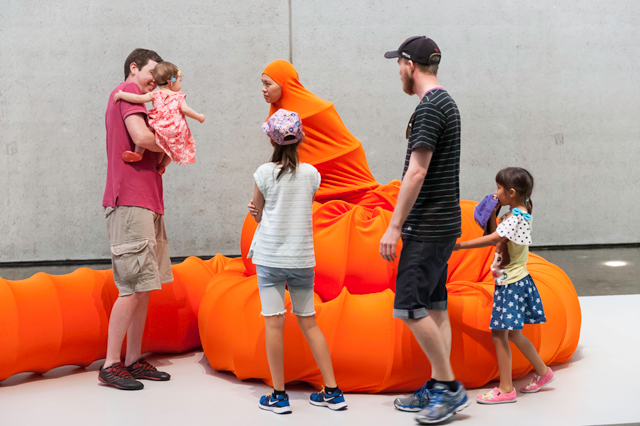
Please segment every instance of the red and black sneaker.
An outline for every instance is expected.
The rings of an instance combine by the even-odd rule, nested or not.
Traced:
[[[168,381],[171,377],[168,373],[159,371],[152,365],[147,362],[143,357],[133,364],[127,367],[127,369],[130,373],[134,379],[142,379],[158,381]]]
[[[140,390],[144,388],[144,384],[136,380],[135,380],[129,371],[123,363],[119,362],[112,365],[106,368],[102,366],[99,372],[99,381],[105,384],[124,390]]]

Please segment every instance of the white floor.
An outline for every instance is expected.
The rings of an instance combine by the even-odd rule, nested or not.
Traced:
[[[14,426],[23,425],[155,425],[301,425],[310,426],[367,425],[415,425],[412,414],[395,411],[392,402],[396,395],[347,394],[349,409],[341,413],[312,406],[308,403],[309,386],[301,384],[288,387],[294,414],[282,416],[260,410],[257,406],[258,397],[271,390],[259,381],[239,381],[232,374],[215,372],[209,365],[201,350],[179,356],[159,356],[149,358],[153,364],[172,374],[172,381],[163,383],[145,382],[145,390],[137,392],[125,392],[97,384],[97,370],[102,362],[95,362],[90,368],[62,367],[41,376],[30,374],[16,375],[0,384],[0,425]],[[555,367],[556,380],[549,388],[536,394],[518,396],[518,403],[499,406],[482,406],[475,403],[454,418],[451,424],[470,425],[596,425],[640,422],[640,331],[640,295],[585,297],[580,299],[583,313],[582,333],[579,347],[569,363]],[[487,388],[469,390],[469,396],[473,399]]]

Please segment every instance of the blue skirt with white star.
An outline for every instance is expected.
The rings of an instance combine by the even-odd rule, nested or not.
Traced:
[[[496,285],[494,292],[494,300],[491,318],[490,329],[495,330],[521,330],[524,324],[536,324],[545,323],[546,319],[541,299],[535,284],[530,275],[528,275],[520,281],[505,285]]]

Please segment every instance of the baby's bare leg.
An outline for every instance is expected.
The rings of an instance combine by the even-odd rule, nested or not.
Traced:
[[[156,167],[158,171],[161,175],[165,172],[165,168],[170,164],[172,160],[171,159],[167,154],[163,153],[157,153],[157,157],[158,163]]]
[[[160,153],[158,154],[159,166],[163,168],[164,168],[169,165],[172,161],[170,157],[165,153]]]

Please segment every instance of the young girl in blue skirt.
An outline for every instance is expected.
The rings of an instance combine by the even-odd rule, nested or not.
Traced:
[[[531,341],[522,333],[523,324],[538,324],[546,322],[543,306],[536,286],[526,268],[531,241],[532,211],[531,193],[534,185],[534,179],[528,171],[521,168],[512,167],[501,170],[496,177],[497,190],[495,195],[499,201],[488,222],[491,227],[490,234],[473,240],[457,243],[454,250],[469,249],[506,244],[510,260],[506,267],[497,256],[491,268],[495,281],[494,301],[490,325],[492,338],[495,345],[500,375],[500,385],[484,395],[478,396],[477,402],[483,404],[496,404],[516,402],[517,395],[512,383],[512,358],[509,341],[513,342],[534,367],[535,373],[529,384],[521,388],[521,392],[529,393],[538,391],[554,379],[554,374],[550,368],[546,366]],[[496,212],[500,206],[511,206],[511,211],[500,218],[500,224],[496,226]]]

